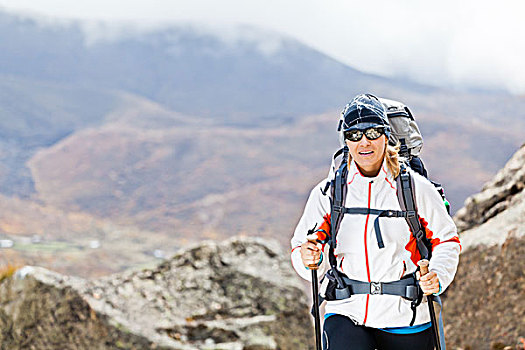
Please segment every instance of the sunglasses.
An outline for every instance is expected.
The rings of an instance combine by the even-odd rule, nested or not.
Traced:
[[[345,140],[348,140],[354,142],[360,141],[362,138],[364,134],[368,140],[375,140],[384,135],[386,131],[384,127],[371,127],[363,131],[363,130],[354,129],[345,131],[344,136]]]

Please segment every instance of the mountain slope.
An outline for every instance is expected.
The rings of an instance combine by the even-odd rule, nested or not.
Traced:
[[[162,129],[150,125],[143,128],[126,126],[123,120],[76,133],[53,147],[38,152],[29,163],[40,199],[58,207],[88,212],[94,215],[123,222],[131,222],[143,229],[169,233],[174,226],[177,236],[219,238],[235,233],[269,235],[283,242],[287,241],[311,187],[326,176],[331,154],[338,148],[331,114],[308,117],[288,127],[257,129],[244,129],[213,126],[209,128],[163,124]],[[424,158],[433,179],[443,182],[451,199],[468,194],[468,190],[492,174],[487,165],[493,166],[494,162],[475,158],[480,148],[490,152],[489,145],[476,145],[476,135],[484,131],[483,126],[450,125],[446,121],[432,121],[437,128],[444,131],[425,136]],[[447,149],[442,144],[453,137],[463,140]],[[423,115],[421,119],[423,125],[427,118]]]
[[[27,198],[34,190],[32,177],[24,163],[39,149],[52,145],[75,131],[86,127],[98,125],[118,102],[118,97],[113,93],[92,88],[86,88],[7,75],[0,74],[0,167],[0,185],[2,193],[10,195],[14,194]]]

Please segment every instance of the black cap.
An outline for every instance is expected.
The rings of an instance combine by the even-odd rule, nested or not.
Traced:
[[[369,94],[359,94],[351,102],[346,105],[342,112],[341,123],[340,127],[341,131],[346,131],[352,129],[363,129],[376,126],[385,126],[389,130],[389,123],[385,108],[376,96]]]

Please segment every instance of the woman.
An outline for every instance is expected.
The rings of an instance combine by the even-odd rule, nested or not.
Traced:
[[[323,333],[323,345],[325,350],[370,349],[388,350],[407,349],[433,349],[430,318],[426,302],[417,306],[402,296],[371,292],[367,294],[355,293],[344,299],[327,301]],[[385,109],[377,97],[370,95],[358,95],[343,109],[341,135],[349,151],[346,201],[344,207],[353,207],[384,210],[400,210],[397,194],[396,178],[400,172],[397,148],[389,145],[390,127]],[[419,258],[412,235],[404,218],[389,218],[380,220],[380,229],[384,247],[378,244],[374,224],[374,214],[360,215],[345,214],[339,226],[335,255],[337,262],[337,271],[356,283],[373,286],[380,282],[404,281],[416,271]],[[460,246],[456,228],[434,186],[425,178],[409,169],[414,181],[416,199],[419,215],[432,245],[432,256],[429,274],[420,277],[420,287],[426,295],[442,293],[453,280],[459,259]],[[292,264],[301,277],[310,280],[311,273],[308,269],[317,268],[320,275],[325,274],[330,267],[327,261],[328,246],[309,242],[306,237],[309,229],[316,226],[329,233],[331,208],[330,193],[323,190],[331,175],[312,190],[301,218],[292,239]]]

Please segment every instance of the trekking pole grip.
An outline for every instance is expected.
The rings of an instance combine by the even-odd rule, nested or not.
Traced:
[[[429,267],[429,262],[427,259],[423,259],[419,261],[418,260],[418,265],[420,268],[420,270],[421,276],[425,275],[429,272],[428,265]]]
[[[433,295],[428,295],[427,297],[429,313],[430,315],[432,326],[432,331],[435,349],[441,350],[445,348],[441,346],[440,333],[438,326],[439,321],[436,315],[434,304],[434,299]],[[417,262],[420,269],[421,276],[426,275],[429,271],[429,260],[423,259]]]
[[[317,241],[318,237],[316,233],[310,233],[312,234],[308,234],[306,238],[307,238],[307,240],[313,243],[317,243]]]
[[[306,236],[308,237],[306,237],[308,241],[313,243],[316,244],[317,244],[317,240],[318,238],[317,234],[313,233],[310,234]],[[309,268],[313,270],[316,270],[320,267],[316,264],[310,264],[312,265],[308,265],[308,269]]]

